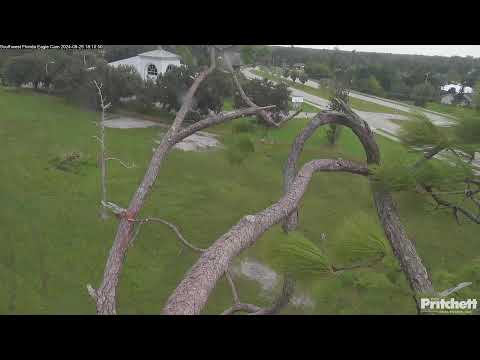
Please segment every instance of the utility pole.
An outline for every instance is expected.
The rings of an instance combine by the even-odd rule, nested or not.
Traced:
[[[429,75],[432,73],[428,72],[427,71],[425,78],[425,84],[429,83],[428,82]]]

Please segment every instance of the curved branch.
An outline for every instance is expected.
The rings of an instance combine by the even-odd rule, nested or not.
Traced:
[[[234,304],[239,304],[240,302],[239,296],[236,287],[229,269],[227,267],[227,270],[225,272],[225,276],[227,280],[228,281],[232,291],[232,295],[234,300]]]
[[[306,142],[315,132],[320,127],[327,124],[339,124],[350,128],[357,136],[361,142],[366,153],[367,163],[379,163],[380,159],[380,151],[375,141],[371,135],[371,131],[367,124],[346,114],[337,112],[327,111],[322,111],[312,118],[308,124],[295,139],[292,145],[290,153],[284,166],[283,174],[284,186],[284,193],[288,192],[293,180],[296,175],[297,168],[297,164]],[[298,219],[298,211],[296,208],[290,216],[286,218],[282,228],[287,232],[293,230],[297,227]]]
[[[194,266],[189,271],[168,300],[163,312],[167,314],[199,314],[206,302],[217,281],[225,272],[232,259],[245,249],[253,245],[263,233],[286,217],[297,207],[305,192],[313,174],[318,171],[341,172],[347,172],[367,176],[369,171],[365,166],[351,161],[323,159],[310,161],[302,167],[292,184],[291,190],[278,201],[264,210],[252,215],[248,215],[244,217],[226,233],[217,240],[202,255]]]
[[[428,293],[434,293],[434,289],[426,269],[412,242],[409,238],[399,218],[394,200],[388,191],[370,179],[373,196],[379,219],[385,234],[402,269],[406,276],[411,288],[415,294]],[[342,100],[337,98],[336,100],[343,113],[327,112],[323,111],[316,115],[302,132],[296,137],[284,168],[284,192],[289,191],[292,185],[292,180],[295,176],[297,163],[305,143],[320,126],[333,123],[349,127],[355,134],[363,146],[368,164],[380,164],[380,152],[372,131],[366,122],[350,109]],[[296,208],[283,224],[284,230],[288,232],[296,228],[298,221],[298,212]]]
[[[148,218],[141,220],[136,220],[143,224],[151,221],[155,222],[159,222],[164,224],[168,226],[177,236],[178,238],[184,245],[197,252],[204,252],[207,250],[197,247],[186,240],[178,229],[175,225],[167,221],[160,218]]]

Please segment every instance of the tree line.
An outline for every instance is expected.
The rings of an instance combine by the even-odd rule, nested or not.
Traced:
[[[169,45],[161,46],[166,50],[179,54],[182,60],[182,66],[173,68],[165,73],[159,74],[157,78],[144,81],[134,67],[122,65],[116,67],[108,66],[109,62],[134,56],[140,53],[156,49],[158,45],[107,45],[100,51],[72,51],[44,50],[3,52],[0,54],[1,78],[4,85],[17,87],[29,85],[36,91],[46,92],[63,97],[77,105],[92,110],[101,110],[97,95],[97,89],[94,82],[102,85],[102,93],[111,105],[111,110],[123,107],[142,113],[151,114],[158,110],[173,114],[181,108],[184,97],[198,73],[210,60],[205,46]],[[210,112],[218,113],[222,110],[226,99],[231,97],[237,108],[245,105],[241,95],[235,89],[232,77],[223,62],[219,61],[218,66],[200,86],[185,118],[185,122],[194,122],[205,116]],[[289,92],[284,84],[274,84],[268,81],[258,81],[248,82],[240,72],[235,78],[242,83],[246,92],[256,103],[268,105],[273,104],[278,105],[272,112],[274,119],[279,119],[288,112]]]
[[[304,69],[309,78],[317,80],[330,79],[342,82],[352,89],[378,96],[384,96],[394,99],[412,101],[421,106],[428,101],[438,100],[441,93],[440,87],[448,83],[456,83],[476,88],[480,88],[480,59],[471,57],[451,57],[373,53],[349,51],[284,47],[248,46],[243,47],[242,52],[244,61],[249,64],[259,64],[270,66],[281,67],[285,69],[292,68],[294,64],[301,63],[305,65]]]

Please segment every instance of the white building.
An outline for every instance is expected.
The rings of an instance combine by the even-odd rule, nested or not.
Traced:
[[[452,88],[455,89],[455,93],[457,93],[457,94],[461,91],[462,87],[462,85],[458,84],[449,84],[442,86],[441,89],[446,92],[449,92]],[[469,94],[473,93],[473,89],[471,87],[465,86],[464,88],[464,92],[465,94]]]
[[[135,67],[138,72],[144,80],[150,79],[155,80],[159,74],[163,74],[173,66],[181,66],[180,62],[181,58],[177,55],[162,49],[158,49],[152,51],[146,52],[130,58],[119,60],[109,63],[109,65],[116,67],[122,65],[129,65]]]

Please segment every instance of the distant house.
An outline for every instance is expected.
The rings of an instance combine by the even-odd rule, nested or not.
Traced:
[[[293,69],[294,68],[298,70],[303,70],[305,68],[305,64],[301,63],[297,63],[293,65]]]
[[[110,66],[117,67],[121,65],[128,65],[134,67],[145,81],[149,79],[155,80],[159,74],[163,74],[174,66],[178,67],[182,65],[180,62],[181,58],[177,55],[159,48],[159,49],[143,53],[136,56],[116,61],[109,63]]]
[[[450,105],[455,104],[463,106],[469,106],[473,104],[473,99],[474,89],[470,87],[459,84],[448,84],[441,87],[441,92],[442,94],[440,102],[444,104]]]
[[[466,94],[472,94],[473,92],[473,88],[466,86],[464,87],[460,84],[446,84],[448,85],[441,86],[441,91],[449,93],[453,93],[457,94],[461,92],[462,88],[463,87],[463,92]]]

